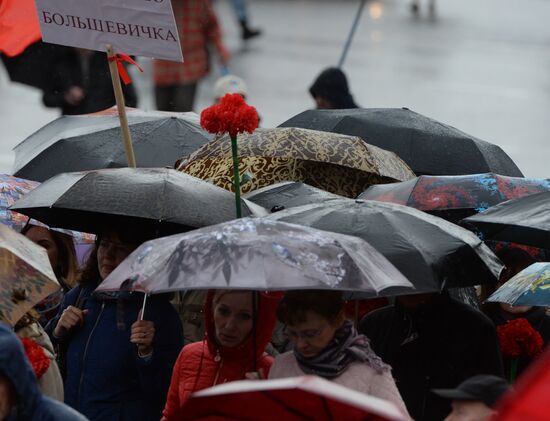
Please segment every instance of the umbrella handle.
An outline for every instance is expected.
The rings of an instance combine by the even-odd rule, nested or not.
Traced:
[[[139,320],[141,321],[144,320],[144,316],[145,310],[148,294],[146,292],[144,295],[144,298],[142,306]]]

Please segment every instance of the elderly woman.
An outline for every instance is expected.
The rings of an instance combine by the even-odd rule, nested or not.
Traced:
[[[92,420],[118,421],[135,420],[159,420],[170,380],[171,370],[183,343],[179,317],[166,297],[154,296],[149,299],[142,320],[141,311],[143,296],[127,297],[123,294],[98,296],[91,293],[145,238],[135,228],[108,230],[98,236],[96,245],[80,278],[79,285],[66,295],[57,317],[46,326],[53,342],[59,345],[65,371],[65,402]]]
[[[284,323],[286,334],[294,345],[293,350],[277,356],[269,374],[270,379],[283,378],[313,374],[355,390],[390,401],[396,405],[403,413],[408,415],[405,405],[398,391],[391,373],[391,368],[380,359],[372,350],[366,337],[358,334],[352,323],[345,319],[344,301],[340,291],[297,291],[286,292],[279,306],[277,313],[280,322]]]
[[[264,351],[271,338],[276,319],[275,313],[279,300],[279,295],[266,293],[257,293],[257,310],[256,332],[253,336],[253,291],[217,290],[208,293],[204,309],[206,337],[203,341],[190,344],[184,347],[179,356],[173,371],[169,392],[163,414],[163,421],[178,420],[179,410],[193,392],[219,384],[247,378],[266,378],[273,360]]]

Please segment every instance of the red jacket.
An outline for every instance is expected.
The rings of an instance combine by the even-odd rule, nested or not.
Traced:
[[[207,297],[204,310],[206,331],[206,337],[204,341],[190,344],[184,347],[175,364],[164,410],[162,421],[178,420],[176,414],[192,393],[222,383],[244,379],[246,373],[254,371],[253,356],[253,338],[251,334],[239,347],[229,348],[218,346],[214,339],[214,329],[212,303],[214,292],[210,292]],[[258,311],[256,331],[256,358],[257,370],[262,369],[266,379],[274,359],[265,353],[265,349],[271,338],[276,319],[276,309],[280,298],[280,294],[266,293],[258,293]]]

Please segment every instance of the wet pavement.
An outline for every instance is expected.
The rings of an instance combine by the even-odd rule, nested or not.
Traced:
[[[550,13],[550,0],[483,0],[438,0],[434,16],[428,13],[427,2],[421,2],[420,15],[412,16],[407,0],[370,0],[367,4],[344,68],[348,75],[356,101],[363,107],[405,107],[454,126],[468,133],[501,146],[527,176],[548,177],[550,118],[550,28],[546,21]],[[217,0],[216,4],[227,44],[233,55],[231,70],[245,79],[249,88],[249,102],[257,107],[264,127],[276,126],[297,113],[314,105],[306,89],[323,67],[336,64],[359,3],[351,0],[249,0],[252,24],[264,29],[265,35],[244,45],[240,40],[238,28],[228,0]],[[0,148],[0,172],[10,172],[13,159],[12,147],[60,113],[43,107],[38,90],[8,82],[4,69],[0,67],[0,113],[2,124]],[[140,59],[146,74],[132,73],[140,94],[140,108],[153,109],[150,59]],[[219,73],[215,68],[210,76],[201,83],[196,110],[211,104],[213,82]]]

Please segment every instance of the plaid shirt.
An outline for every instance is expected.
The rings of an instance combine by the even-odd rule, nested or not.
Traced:
[[[184,63],[162,60],[154,60],[154,81],[157,86],[179,85],[197,81],[207,75],[209,70],[208,43],[212,43],[220,54],[224,54],[225,48],[222,41],[221,32],[212,4],[210,0],[171,0],[184,58]]]

